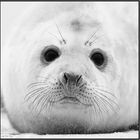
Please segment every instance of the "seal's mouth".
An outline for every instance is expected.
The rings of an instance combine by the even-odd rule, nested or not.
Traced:
[[[90,104],[83,103],[76,97],[72,97],[66,96],[64,97],[57,102],[58,103],[61,105],[66,105],[75,107],[78,106],[84,107],[82,106],[86,107],[93,106]]]
[[[81,102],[75,97],[71,97],[65,96],[67,97],[63,97],[60,101],[60,104],[79,104]]]
[[[70,109],[74,110],[77,109],[75,110],[80,109],[86,109],[84,108],[88,106],[87,105],[82,103],[77,97],[72,97],[74,96],[70,97],[72,96],[68,97],[70,96],[66,96],[62,98],[58,101],[56,102],[52,102],[55,103],[53,104],[57,106],[54,106],[58,109],[60,109],[60,108],[65,110]]]

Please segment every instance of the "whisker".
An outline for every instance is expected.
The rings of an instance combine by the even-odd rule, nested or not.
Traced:
[[[34,95],[35,95],[39,92],[44,89],[43,86],[42,88],[36,89],[33,91],[32,91],[25,95],[24,100],[26,101],[30,100],[28,99],[30,98]]]
[[[45,90],[46,92],[46,89],[42,91],[34,98],[34,100],[30,103],[34,104],[34,103],[38,98],[39,100],[38,96],[39,97],[43,95],[43,97],[46,93]],[[45,92],[45,93],[44,93],[44,92]],[[43,94],[42,94],[42,93],[43,93]]]
[[[62,41],[65,45],[66,44],[66,40],[63,38],[62,33],[61,33],[59,28],[57,24],[55,22],[55,24],[60,35],[62,39]]]
[[[97,93],[98,91],[98,93],[106,98],[114,103],[114,104],[118,105],[115,101],[103,94],[103,93],[107,93],[108,92],[104,92],[100,91],[100,93],[99,90],[94,89]],[[113,96],[111,97],[115,97],[111,94],[108,94]]]
[[[100,116],[100,118],[103,118],[103,115],[102,110],[100,105],[99,100],[98,101],[96,96],[95,96],[91,98],[86,96],[85,94],[81,93],[79,93],[80,95],[84,97],[89,98],[92,103],[91,106],[93,107],[91,107],[93,111],[94,111],[97,116]],[[95,116],[95,118],[96,118],[96,117]]]
[[[48,31],[47,32],[54,37],[60,42],[62,41],[56,36]]]
[[[111,95],[111,97],[114,97],[112,93],[110,92],[101,91],[94,88],[95,93],[94,91],[93,95],[94,97],[92,99],[92,106],[95,106],[93,107],[95,112],[97,113],[95,114],[99,114],[100,112],[102,118],[103,113],[102,115],[102,110],[104,110],[104,112],[109,112],[109,109],[113,110],[111,111],[118,113],[115,111],[115,107],[114,109],[115,105],[119,110],[119,105],[113,100],[109,97],[108,98],[105,94],[104,96],[104,93]],[[89,97],[84,94],[83,92],[79,92],[79,95],[83,96],[85,98],[90,98],[90,95]],[[102,104],[102,108],[101,106],[100,104]]]
[[[44,89],[46,90],[46,88],[42,87],[41,88],[38,88],[29,92],[28,94],[26,94],[24,100],[28,101],[33,96],[39,93],[38,92],[40,92],[43,91]],[[28,97],[28,98],[27,97]],[[27,98],[27,99],[26,99]]]
[[[41,99],[39,103],[40,105],[41,103],[40,109],[37,116],[39,115],[44,108],[46,104],[46,103],[49,104],[49,102],[45,102],[50,98],[50,94],[46,96],[45,96],[42,98]],[[42,106],[44,106],[43,108],[42,110]]]
[[[100,97],[97,97],[100,99],[100,103],[101,101],[103,105],[104,103],[104,109],[108,112],[109,111],[107,107],[108,106],[114,113],[115,111],[115,110],[112,106],[112,104],[104,98]]]
[[[101,119],[103,115],[102,112],[102,111],[100,107],[100,106],[95,98],[97,97],[95,97],[91,98],[91,99],[94,105],[94,102],[97,106],[99,111],[98,112],[100,113],[98,113]],[[96,107],[95,106],[95,108],[96,108]],[[101,115],[100,116],[100,114],[101,114]]]
[[[111,110],[116,113],[117,113],[115,110],[115,109],[112,103],[114,101],[110,101],[110,98],[106,98],[108,97],[102,95],[101,93],[101,96],[99,92],[98,91],[99,95],[97,93],[96,95],[97,91],[96,90],[96,93],[94,93],[94,97],[91,98],[86,96],[86,95],[81,92],[79,94],[85,98],[89,98],[91,100],[92,104],[91,103],[92,109],[95,113],[95,115],[96,113],[98,117],[99,115],[101,119],[105,118],[103,116],[104,113],[103,112],[107,113],[109,116],[109,112],[111,112],[108,110]],[[115,105],[118,107],[118,106],[116,103]]]
[[[40,94],[38,99],[37,97],[34,101],[34,103],[33,101],[31,105],[34,105],[33,108],[34,110],[38,110],[36,109],[38,108],[40,103],[41,103],[41,100],[46,96],[42,94],[41,96]],[[37,103],[35,104],[35,100]]]
[[[49,95],[45,97],[43,102],[42,103],[40,110],[41,113],[42,109],[43,111],[46,105],[46,108],[47,108],[46,104],[47,106],[49,103],[49,101],[46,101],[52,96]],[[49,109],[47,109],[45,109],[47,110]]]
[[[98,40],[96,39],[98,39],[103,36],[104,35],[96,37],[93,41],[87,43],[89,43],[89,46],[91,46],[95,43],[97,42],[94,42]]]
[[[28,88],[28,91],[32,92],[34,90],[41,88],[49,88],[51,87],[46,85],[48,84],[36,84],[32,85],[32,86]]]
[[[39,95],[37,92],[38,96],[37,94],[33,101],[28,105],[31,106],[32,106],[32,111],[34,110],[38,110],[36,109],[40,107],[38,106],[41,105],[43,101],[46,97],[49,97],[49,95],[46,95],[48,94],[46,93],[51,91],[49,90],[45,88],[46,89],[44,89],[40,91],[39,90]],[[41,107],[39,112],[40,114],[41,111]],[[38,113],[37,117],[39,115]],[[30,98],[31,98],[31,97],[30,96]]]
[[[99,94],[94,93],[95,95],[98,96],[99,98],[102,99],[102,102],[104,100],[109,105],[110,109],[114,111],[114,108],[112,107],[112,104],[110,103],[110,101],[116,105],[116,107],[119,107],[118,104],[109,98],[104,95],[103,94],[97,91],[96,92],[99,93]],[[100,95],[102,95],[101,97]],[[115,111],[117,113],[117,112]],[[103,96],[103,97],[102,97]]]
[[[112,96],[116,99],[118,98],[113,94],[110,92],[106,90],[95,87],[94,88],[98,90],[106,93]]]
[[[89,38],[85,43],[86,46],[89,42],[95,35],[99,30],[100,29],[100,25],[97,29]]]
[[[32,88],[33,85],[46,85],[46,82],[36,82],[29,84],[27,87],[27,89]]]
[[[108,94],[108,95],[111,95],[111,97],[114,97],[116,99],[118,98],[114,95],[112,93],[100,89],[94,88],[94,91],[100,93],[103,96],[109,99],[112,100],[112,99],[106,96]],[[104,94],[104,93],[106,93]],[[107,94],[105,95],[105,94]],[[114,101],[114,100],[113,100]]]
[[[104,103],[104,99],[103,101],[100,97],[95,98],[98,100],[100,99],[100,105],[103,105],[102,106],[102,110],[106,113],[107,111],[107,114],[109,110],[108,109],[106,106],[107,106],[105,102]],[[102,103],[103,104],[101,104],[101,103]]]

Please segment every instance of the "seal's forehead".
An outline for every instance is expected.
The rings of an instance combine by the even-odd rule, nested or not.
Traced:
[[[127,27],[125,26],[121,26],[122,24],[119,19],[114,17],[118,17],[116,12],[119,11],[113,6],[110,10],[110,6],[107,4],[92,2],[81,2],[83,3],[77,2],[72,2],[64,3],[66,2],[60,3],[62,2],[56,3],[44,2],[40,4],[37,3],[32,9],[31,7],[31,13],[26,12],[28,16],[24,20],[19,31],[21,31],[22,28],[25,33],[25,31],[33,33],[31,37],[33,37],[33,35],[38,35],[38,40],[40,36],[42,39],[42,34],[38,34],[40,33],[44,33],[40,31],[48,32],[46,31],[50,30],[49,31],[52,35],[58,36],[57,38],[61,38],[57,29],[56,31],[56,27],[54,23],[57,23],[65,39],[70,42],[77,42],[82,40],[82,43],[85,43],[93,34],[97,30],[98,26],[102,27],[103,30],[101,30],[96,33],[96,37],[100,39],[96,40],[101,43],[100,34],[101,33],[105,33],[105,36],[107,36],[112,40],[116,40],[116,38],[120,39],[124,38],[123,35],[125,36],[123,32],[123,27]],[[48,34],[44,34],[44,39],[48,38]],[[131,29],[127,29],[128,32]],[[50,37],[52,38],[56,38],[57,37]],[[112,13],[111,11],[113,11],[113,15]],[[91,38],[94,39],[96,38]]]
[[[89,13],[93,13],[91,15],[95,16],[93,15],[98,13],[94,12],[95,9],[98,9],[98,5],[97,7],[96,3],[84,2],[85,3],[77,2],[66,2],[68,3],[63,2],[55,3],[47,2],[43,2],[41,3],[33,4],[24,14],[24,18],[22,24],[29,26],[31,26],[44,22],[48,21],[60,16],[60,15],[67,14],[67,16],[70,20],[72,17],[68,14],[72,12],[74,16],[75,15],[77,16],[88,15]]]
[[[101,23],[98,21],[94,19],[92,19],[88,17],[89,18],[85,17],[79,18],[80,17],[76,17],[74,18],[69,21],[69,25],[70,29],[76,32],[79,32],[83,30],[91,27],[92,28],[98,28],[96,27],[100,26]]]
[[[77,20],[73,20],[71,23],[71,26],[73,30],[77,31],[81,30],[83,25],[82,25],[80,21],[76,19]]]

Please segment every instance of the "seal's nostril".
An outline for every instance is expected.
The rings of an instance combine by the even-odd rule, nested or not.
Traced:
[[[64,73],[63,78],[64,83],[66,84],[68,80],[67,73]]]
[[[82,77],[82,75],[78,76],[78,78],[76,84],[78,85],[79,82],[80,84]]]
[[[79,84],[77,83],[80,82],[82,76],[81,75],[77,75],[73,73],[64,73],[63,76],[63,83],[65,84],[69,83],[67,84],[74,83],[75,85]]]

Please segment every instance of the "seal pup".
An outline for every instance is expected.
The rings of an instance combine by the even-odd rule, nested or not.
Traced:
[[[10,120],[13,125],[19,132],[45,134],[51,134],[78,133],[82,134],[87,133],[112,132],[121,129],[126,129],[130,126],[138,123],[138,75],[137,26],[137,3],[103,3],[99,2],[67,3],[51,3],[44,2],[35,4],[27,13],[16,28],[13,34],[2,51],[2,90],[4,99],[4,103]]]

